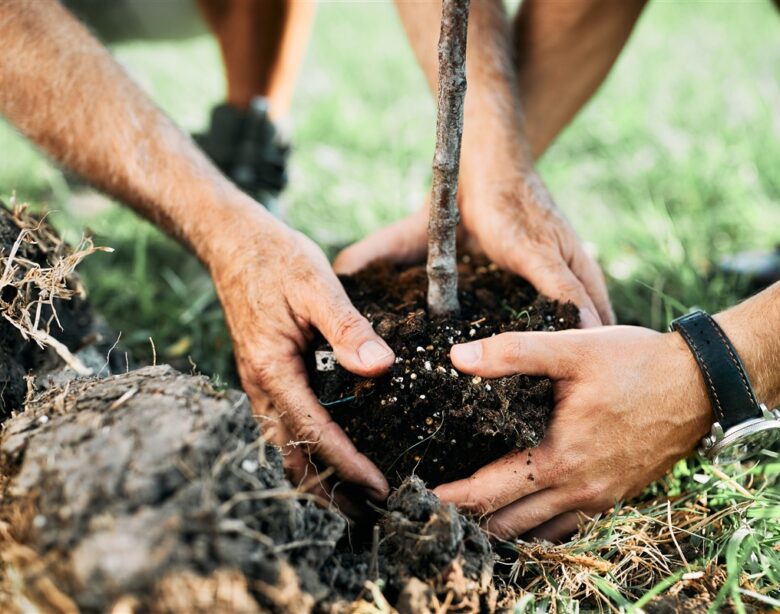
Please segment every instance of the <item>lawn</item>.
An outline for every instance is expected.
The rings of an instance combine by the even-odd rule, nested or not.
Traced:
[[[738,299],[739,287],[714,273],[713,264],[724,255],[746,248],[770,248],[780,240],[780,19],[769,0],[752,2],[654,2],[647,10],[607,83],[540,162],[540,170],[555,197],[603,263],[619,319],[662,329],[671,318],[694,305],[714,312]],[[390,4],[385,2],[325,3],[321,5],[293,109],[294,141],[290,188],[285,194],[290,222],[330,250],[406,214],[420,203],[429,186],[435,108]],[[73,195],[62,175],[5,125],[0,125],[0,195],[5,201],[15,188],[19,199],[49,205],[59,226],[73,239],[87,226],[100,242],[117,248],[113,255],[99,254],[86,261],[82,270],[94,302],[140,362],[151,359],[150,336],[162,358],[186,366],[190,359],[204,372],[231,382],[229,343],[210,281],[194,259],[180,256],[180,248],[118,205]],[[553,585],[539,581],[519,609],[557,599],[562,606],[580,590],[592,590],[613,607],[628,607],[662,577],[672,578],[658,589],[718,579],[708,590],[740,607],[740,598],[757,592],[768,606],[780,607],[780,532],[776,525],[780,512],[779,463],[768,458],[761,468],[737,467],[724,474],[696,461],[683,462],[650,493],[673,497],[669,518],[702,536],[693,559],[662,552],[672,562],[645,576],[588,568],[576,586],[555,579],[556,561],[540,557]],[[114,49],[118,58],[154,99],[188,131],[202,129],[212,105],[220,101],[224,87],[216,45],[207,37],[174,43],[131,43]],[[638,523],[649,518],[647,533],[669,544],[666,505],[657,502],[623,510],[594,527],[567,549],[612,562],[643,546],[636,539]]]

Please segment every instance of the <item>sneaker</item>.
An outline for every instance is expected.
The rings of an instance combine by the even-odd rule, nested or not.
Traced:
[[[290,150],[290,146],[281,136],[277,128],[268,116],[268,104],[266,98],[254,97],[246,111],[225,104],[219,105],[212,110],[210,125],[206,133],[194,135],[195,141],[211,159],[238,187],[261,203],[274,213],[279,214],[279,195],[288,183],[287,166]]]
[[[718,270],[721,274],[738,279],[740,283],[744,284],[747,291],[752,294],[766,288],[776,282],[780,280],[780,244],[772,251],[748,251],[739,253],[722,258],[718,265]]]

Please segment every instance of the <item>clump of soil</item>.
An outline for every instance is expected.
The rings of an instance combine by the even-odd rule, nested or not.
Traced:
[[[374,263],[355,275],[340,278],[351,300],[396,353],[396,362],[387,374],[373,379],[359,378],[332,362],[327,343],[321,340],[310,363],[310,381],[321,402],[360,449],[387,475],[391,485],[398,485],[407,475],[416,474],[431,486],[465,477],[511,450],[539,445],[553,406],[553,391],[550,379],[519,375],[489,380],[457,373],[449,359],[451,345],[488,337],[507,331],[553,331],[576,327],[580,316],[572,303],[562,304],[539,295],[530,284],[480,257],[465,254],[458,264],[461,311],[458,318],[433,320],[426,313],[427,276],[424,265],[402,267],[386,262]]]
[[[469,611],[489,611],[491,589],[492,554],[488,542],[473,522],[459,515],[452,505],[443,505],[417,480],[403,486],[391,499],[374,549],[371,544],[352,551],[343,517],[294,489],[284,478],[280,450],[264,441],[244,394],[214,389],[206,378],[183,375],[166,366],[148,367],[110,378],[72,378],[36,392],[24,411],[5,422],[0,440],[0,609],[23,612],[29,599],[46,611],[178,611],[307,612],[370,597],[365,581],[380,578],[388,581],[388,597],[394,602],[414,597],[418,602],[443,603],[448,593],[477,606]],[[17,577],[20,581],[4,584],[4,577]]]
[[[253,582],[278,586],[284,563],[291,566],[301,587],[316,599],[325,597],[329,590],[319,581],[319,571],[344,532],[345,522],[338,514],[300,499],[284,477],[280,452],[263,441],[245,397],[238,392],[217,392],[204,377],[182,376],[168,367],[150,367],[102,380],[79,378],[63,388],[53,388],[29,405],[25,413],[8,422],[0,448],[0,473],[15,473],[4,494],[6,514],[11,500],[33,506],[26,527],[15,521],[14,532],[42,558],[57,561],[51,568],[60,588],[83,609],[102,610],[126,593],[146,592],[169,572],[188,571],[205,576],[222,569],[236,569]]]
[[[31,370],[37,370],[50,361],[51,355],[23,338],[20,332],[5,317],[3,306],[11,304],[20,292],[26,293],[21,296],[24,303],[32,304],[39,299],[40,289],[21,281],[33,269],[50,267],[69,252],[69,248],[60,240],[52,227],[42,220],[33,218],[20,208],[11,211],[0,201],[0,277],[8,271],[7,281],[0,286],[0,424],[14,411],[21,409],[26,391],[25,375]],[[52,336],[73,351],[79,349],[94,330],[94,321],[84,298],[78,295],[66,301],[55,298],[41,304],[38,319],[42,327],[48,326]],[[61,282],[73,288],[79,286],[78,278],[74,275]],[[23,240],[15,246],[22,230],[26,229]],[[13,252],[13,260],[8,261]],[[58,318],[53,318],[55,310]]]

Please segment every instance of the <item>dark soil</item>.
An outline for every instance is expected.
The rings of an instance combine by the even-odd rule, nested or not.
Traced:
[[[490,380],[465,375],[454,370],[448,356],[452,344],[484,338],[506,331],[552,331],[576,327],[579,319],[576,307],[539,296],[529,283],[500,269],[482,258],[466,255],[459,262],[459,290],[461,310],[459,318],[431,321],[426,312],[427,279],[424,265],[401,267],[384,262],[376,263],[355,275],[341,278],[354,305],[364,314],[396,353],[396,363],[386,375],[373,379],[360,378],[337,366],[327,371],[329,345],[321,341],[310,363],[310,380],[316,395],[358,447],[387,475],[391,485],[398,485],[406,476],[416,474],[431,486],[465,477],[513,449],[523,449],[539,445],[554,403],[550,379],[520,375]]]
[[[50,353],[40,349],[35,344],[26,342],[18,331],[0,315],[0,423],[8,417],[12,411],[21,410],[26,390],[25,375],[31,370],[38,370],[50,359]],[[83,346],[94,329],[94,322],[89,309],[84,299],[77,297],[69,301],[54,300],[53,304],[62,327],[54,323],[50,328],[50,333],[74,352]],[[61,251],[51,250],[45,241],[37,241],[35,236],[22,242],[14,260],[20,262],[17,278],[21,277],[30,266],[51,266],[50,259],[61,255]],[[0,201],[0,273],[4,269],[6,260],[21,230],[12,213]],[[51,309],[47,304],[41,311],[41,322],[50,321],[52,314]],[[10,286],[3,289],[3,300],[10,301],[16,289]],[[77,283],[75,276],[70,282]],[[28,297],[31,302],[36,297]]]
[[[37,393],[24,412],[5,423],[0,445],[0,543],[0,580],[9,566],[24,579],[16,587],[47,612],[69,600],[83,611],[109,611],[118,601],[130,599],[140,611],[251,611],[304,612],[361,597],[367,578],[386,578],[391,599],[433,600],[438,591],[459,591],[481,611],[491,610],[493,556],[488,543],[475,524],[458,514],[452,505],[443,505],[416,479],[404,485],[392,498],[380,524],[378,547],[351,551],[343,517],[304,498],[284,479],[280,451],[264,441],[244,394],[214,390],[206,378],[181,375],[169,367],[149,367],[118,376],[76,379]],[[407,588],[413,579],[426,587],[422,593]],[[215,601],[228,587],[231,602]]]

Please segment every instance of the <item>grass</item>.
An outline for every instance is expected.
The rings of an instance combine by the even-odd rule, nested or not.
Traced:
[[[540,169],[560,205],[600,257],[620,320],[658,328],[692,305],[716,311],[738,299],[739,287],[713,273],[713,264],[723,255],[747,248],[771,248],[780,239],[780,20],[768,2],[652,3],[605,86],[541,161]],[[291,186],[286,195],[290,222],[326,246],[341,245],[405,214],[420,203],[428,187],[435,109],[390,4],[364,3],[322,3],[293,111],[296,129]],[[658,593],[701,588],[740,611],[742,600],[777,608],[780,597],[779,463],[776,459],[759,467],[729,469],[726,476],[695,460],[683,461],[635,507],[626,506],[593,524],[574,543],[550,551],[525,571],[544,570],[518,604],[518,611],[570,608],[584,596],[606,609],[636,609],[654,585]],[[116,247],[115,254],[99,254],[85,261],[82,270],[93,300],[141,362],[152,358],[148,337],[154,337],[160,358],[186,365],[188,355],[204,371],[230,380],[232,374],[228,339],[212,287],[201,267],[159,232],[116,205],[82,203],[77,210],[63,176],[9,129],[0,125],[0,149],[6,153],[0,172],[0,196],[17,189],[20,200],[44,202],[60,212],[53,218],[74,240],[87,225],[100,243]],[[213,41],[203,38],[168,44],[133,43],[115,49],[118,57],[158,103],[188,130],[201,129],[223,90],[218,54]],[[562,553],[587,556],[606,564],[581,568],[554,557]],[[680,556],[665,518],[669,509],[677,541],[693,544],[690,560]],[[523,550],[525,562],[541,556],[537,550]]]

